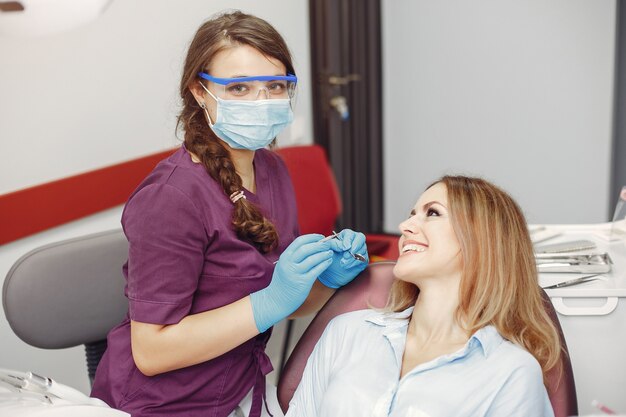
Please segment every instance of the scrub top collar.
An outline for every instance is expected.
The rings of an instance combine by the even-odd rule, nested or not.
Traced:
[[[260,204],[267,203],[273,206],[270,199],[262,199],[261,196],[266,194],[271,193],[271,185],[269,179],[269,174],[265,168],[257,169],[258,164],[261,157],[260,154],[263,150],[257,150],[254,155],[253,162],[255,173],[255,178],[256,192],[254,193],[244,187],[241,188],[247,199],[256,204]],[[206,172],[206,169],[202,163],[196,162],[193,161],[190,153],[183,142],[181,146],[185,151],[182,157],[176,161],[194,169],[200,169]],[[270,152],[272,151],[265,150],[266,152]]]

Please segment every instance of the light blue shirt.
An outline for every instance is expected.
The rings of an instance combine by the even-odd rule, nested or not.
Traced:
[[[524,349],[504,339],[492,325],[478,330],[458,352],[442,356],[417,366],[400,379],[400,373],[409,319],[413,308],[398,313],[383,313],[372,310],[363,310],[340,315],[331,321],[318,342],[305,368],[302,380],[293,397],[286,417],[381,417],[386,416],[411,417],[554,417],[553,411],[542,378],[542,371],[536,359]]]

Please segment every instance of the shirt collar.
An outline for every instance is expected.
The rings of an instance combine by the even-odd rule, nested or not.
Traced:
[[[404,326],[408,324],[410,318],[413,311],[413,306],[412,306],[400,312],[382,312],[378,311],[372,312],[372,314],[365,317],[365,321],[372,323],[379,326],[390,328],[396,328]]]
[[[480,348],[484,356],[488,357],[504,340],[497,330],[494,325],[487,325],[474,333],[470,338],[467,345],[470,348],[476,346]],[[400,312],[381,312],[377,311],[365,317],[365,321],[369,322],[382,327],[385,327],[390,330],[400,328],[408,325],[409,319],[413,311],[413,307],[410,307]]]
[[[488,325],[476,331],[470,338],[468,345],[470,346],[474,345],[478,345],[481,349],[485,357],[488,357],[504,340],[497,330],[494,325]]]

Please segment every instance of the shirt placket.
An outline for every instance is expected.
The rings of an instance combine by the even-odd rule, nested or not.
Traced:
[[[398,372],[397,382],[390,387],[380,398],[377,402],[374,407],[373,417],[389,417],[393,411],[396,402],[397,394],[400,389],[404,384],[409,383],[410,379],[419,374],[444,365],[453,361],[464,357],[468,355],[475,343],[476,342],[472,339],[460,350],[452,354],[443,356],[417,366],[403,377],[400,380],[400,374],[402,366],[402,361],[406,339],[406,327],[399,329],[392,329],[382,334],[388,341],[393,350]]]
[[[388,342],[393,352],[394,358],[396,363],[397,371],[396,383],[389,387],[386,392],[382,395],[374,405],[373,417],[387,417],[391,411],[400,382],[400,375],[406,335],[407,327],[405,323],[402,327],[394,327],[385,329],[383,336]]]

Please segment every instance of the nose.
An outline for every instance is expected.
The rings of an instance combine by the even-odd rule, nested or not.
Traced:
[[[399,231],[404,235],[414,235],[419,233],[420,229],[420,225],[419,220],[417,215],[413,215],[399,224]]]

